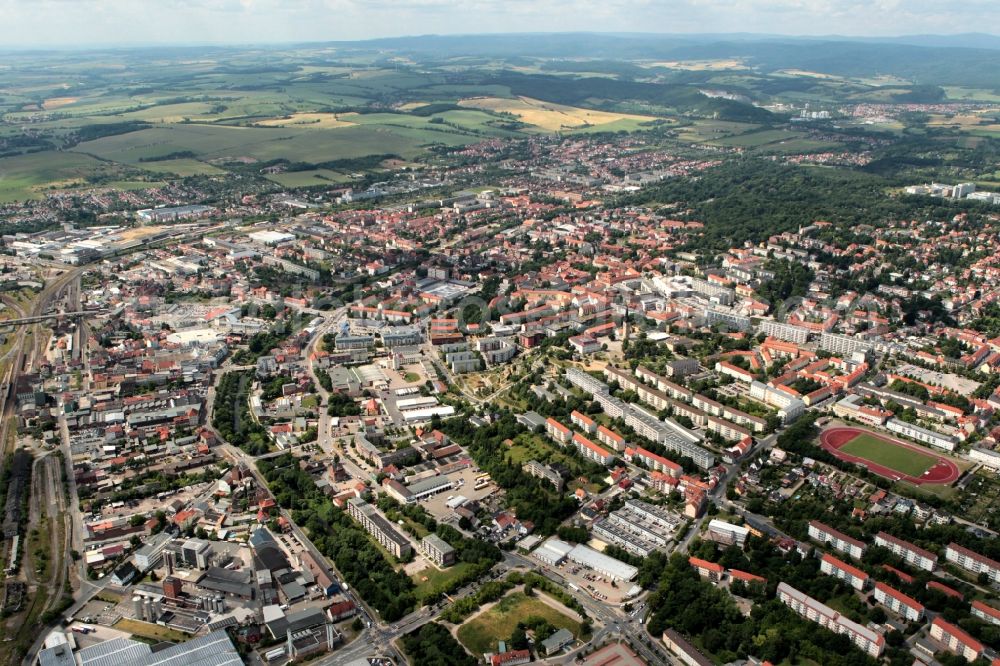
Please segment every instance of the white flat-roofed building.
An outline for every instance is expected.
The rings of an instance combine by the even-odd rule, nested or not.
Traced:
[[[437,476],[422,480],[406,486],[407,491],[410,493],[410,502],[416,502],[420,500],[452,489],[454,485],[452,481],[444,476]]]
[[[954,450],[958,440],[955,436],[943,434],[933,430],[912,424],[897,418],[891,418],[886,422],[885,427],[890,431],[912,439],[950,452]]]
[[[970,459],[994,470],[1000,470],[1000,452],[980,447],[973,446],[968,453]]]
[[[759,326],[759,330],[769,336],[797,344],[804,344],[808,339],[810,331],[806,328],[769,320],[763,320]]]
[[[826,332],[821,334],[820,343],[820,349],[830,352],[837,355],[844,355],[848,356],[858,351],[864,352],[868,352],[875,346],[873,342],[852,336]]]
[[[253,241],[265,245],[276,245],[296,239],[294,235],[289,233],[270,230],[265,230],[251,233],[247,236]]]
[[[936,567],[938,556],[909,542],[898,538],[881,530],[876,536],[874,541],[875,545],[885,548],[902,558],[910,565],[928,571],[934,571]]]
[[[749,529],[744,527],[716,519],[709,521],[708,530],[709,538],[714,541],[726,545],[735,545],[741,548],[743,547],[749,534]]]
[[[631,581],[638,575],[638,569],[633,566],[599,552],[582,544],[575,545],[567,556],[571,561],[591,569],[600,574],[619,581]]]
[[[608,386],[584,371],[574,368],[568,368],[566,371],[566,378],[570,383],[587,392],[592,394],[608,392]]]
[[[444,418],[455,415],[455,408],[450,405],[441,405],[439,406],[408,410],[402,413],[406,422],[416,422],[429,421],[436,416]]]
[[[160,533],[150,536],[142,546],[135,551],[134,560],[135,565],[140,571],[144,572],[156,566],[162,557],[162,553],[166,545],[171,541],[172,537],[168,532],[161,532]]]
[[[878,658],[884,650],[885,640],[881,634],[841,616],[838,612],[783,582],[778,584],[777,593],[778,599],[784,603],[801,616],[824,627],[836,633],[846,635],[851,641],[856,646],[871,657]]]
[[[547,540],[532,553],[534,557],[551,566],[556,566],[564,562],[575,546],[555,538],[551,538]]]
[[[878,581],[875,585],[874,597],[878,602],[909,621],[914,622],[921,620],[924,615],[924,606],[915,599]]]

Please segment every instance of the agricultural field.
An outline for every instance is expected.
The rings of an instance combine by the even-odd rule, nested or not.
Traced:
[[[313,169],[301,171],[290,171],[266,175],[267,179],[287,188],[313,187],[319,185],[332,185],[350,182],[351,178],[347,175],[339,172],[327,169]]]
[[[327,129],[353,126],[357,124],[341,118],[340,114],[326,113],[294,113],[286,117],[269,119],[256,122],[256,126],[273,127],[293,127],[304,126],[308,128]]]
[[[100,175],[116,175],[120,172],[112,165],[105,164],[91,156],[77,153],[65,152],[39,152],[0,159],[0,202],[27,199],[41,198],[47,189],[51,189],[80,186],[86,184],[88,178]]]
[[[519,622],[531,617],[541,617],[554,627],[568,629],[577,637],[580,633],[580,624],[559,610],[536,597],[528,597],[519,591],[506,596],[489,609],[460,626],[457,633],[458,639],[470,653],[477,655],[496,650],[497,641],[508,640]]]
[[[459,104],[466,108],[484,109],[498,113],[505,113],[514,115],[521,121],[546,131],[557,131],[579,129],[586,127],[597,127],[602,129],[606,126],[624,120],[630,120],[636,122],[652,122],[656,117],[593,110],[542,101],[525,97],[519,97],[515,99],[490,97],[463,99]]]
[[[253,171],[241,166],[282,160],[298,164],[295,172],[253,175],[260,188],[299,188],[344,183],[352,173],[329,163],[389,154],[410,163],[424,160],[443,147],[455,148],[493,138],[524,138],[551,133],[642,132],[677,125],[677,141],[777,153],[825,150],[838,144],[812,140],[797,128],[779,129],[786,119],[737,102],[704,98],[698,92],[704,85],[739,91],[759,104],[777,100],[831,104],[851,99],[889,99],[910,89],[901,77],[863,79],[776,66],[767,74],[738,57],[674,60],[656,57],[615,63],[605,60],[490,57],[473,61],[460,57],[427,57],[334,47],[292,47],[270,51],[264,63],[256,50],[210,50],[181,57],[171,53],[121,51],[69,59],[60,54],[9,57],[0,105],[0,201],[40,197],[52,189],[82,189],[119,181],[133,189],[187,177],[223,178],[237,168],[241,179]],[[949,87],[950,98],[973,101],[995,101],[990,89]],[[977,124],[964,121],[961,128],[971,137],[1000,136],[1000,126],[991,119]]]
[[[225,171],[212,165],[189,158],[174,159],[151,162],[145,162],[139,166],[143,170],[158,174],[165,174],[183,177],[201,175],[223,175]]]

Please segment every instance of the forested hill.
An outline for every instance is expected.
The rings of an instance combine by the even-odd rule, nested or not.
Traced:
[[[760,242],[775,234],[793,230],[818,220],[826,220],[845,227],[867,224],[878,225],[888,220],[935,219],[952,215],[959,209],[977,209],[976,204],[923,198],[891,196],[891,183],[879,175],[857,171],[784,165],[764,159],[745,158],[731,161],[705,172],[698,179],[671,179],[621,198],[616,203],[623,206],[632,205],[679,204],[678,209],[687,211],[686,217],[703,222],[705,226],[703,237],[691,242],[700,249],[719,251],[742,244],[745,240]]]

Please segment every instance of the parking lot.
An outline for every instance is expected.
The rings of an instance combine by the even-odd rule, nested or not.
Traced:
[[[440,493],[420,502],[428,512],[438,520],[442,520],[446,517],[453,515],[452,509],[446,506],[449,496],[463,496],[470,500],[479,501],[497,492],[497,485],[492,482],[478,490],[474,490],[476,477],[483,472],[474,466],[448,475],[448,477],[456,487],[445,493]]]
[[[581,565],[566,561],[557,568],[567,581],[578,586],[581,590],[586,592],[596,599],[606,603],[617,604],[622,602],[633,583],[627,582],[612,583],[610,579]]]

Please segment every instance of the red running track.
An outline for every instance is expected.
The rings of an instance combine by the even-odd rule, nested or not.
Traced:
[[[957,481],[961,475],[960,469],[951,461],[936,455],[925,448],[895,440],[870,431],[848,427],[835,427],[823,431],[819,437],[822,448],[841,460],[861,465],[878,475],[891,480],[904,480],[914,484],[944,484],[949,485]],[[908,475],[858,456],[851,455],[840,450],[841,447],[861,434],[872,436],[892,445],[936,458],[937,462],[920,477],[915,477]]]

